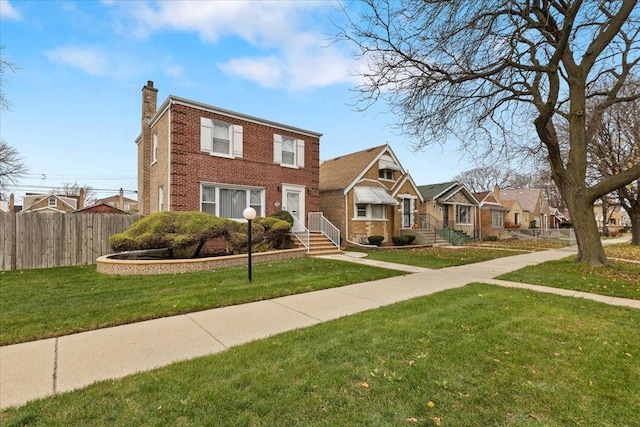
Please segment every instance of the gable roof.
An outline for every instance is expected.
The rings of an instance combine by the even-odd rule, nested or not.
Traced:
[[[78,196],[72,196],[58,195],[54,193],[42,194],[31,193],[27,193],[23,198],[23,202],[26,202],[23,207],[23,211],[31,210],[36,205],[45,199],[54,198],[60,201],[70,209],[68,210],[74,210],[77,208],[78,200]],[[45,207],[33,210],[50,210],[52,211],[65,212],[61,209],[55,208],[47,206]]]
[[[458,193],[462,193],[467,200],[473,205],[477,205],[479,204],[476,198],[468,191],[464,185],[457,182],[456,180],[452,182],[447,182],[443,183],[419,186],[418,188],[425,201],[434,200],[441,202],[445,202]]]
[[[536,205],[539,199],[542,195],[542,190],[537,188],[530,189],[524,189],[502,190],[500,192],[500,196],[501,200],[517,200],[521,208],[525,211],[534,212],[536,209]],[[544,197],[542,197],[543,202],[544,204]]]
[[[80,213],[84,212],[97,213],[104,213],[125,214],[129,213],[125,211],[106,203],[101,202],[75,210],[73,213]]]
[[[321,162],[319,176],[319,187],[320,191],[346,189],[354,185],[359,179],[369,168],[372,163],[387,149],[391,150],[388,144],[378,146]]]
[[[434,200],[439,197],[447,191],[453,188],[458,182],[452,181],[454,182],[445,182],[441,183],[424,185],[418,186],[418,189],[422,195],[425,201]]]

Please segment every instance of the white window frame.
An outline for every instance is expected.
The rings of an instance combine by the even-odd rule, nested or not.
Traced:
[[[283,167],[292,168],[304,168],[305,150],[305,142],[306,141],[289,136],[277,134],[273,134],[273,147],[274,163],[278,164]],[[293,163],[286,163],[283,161],[284,155],[283,147],[284,145],[284,140],[289,140],[293,142],[293,149],[294,159]]]
[[[152,164],[155,164],[158,160],[158,136],[156,131],[153,135],[152,150]]]
[[[235,125],[225,121],[201,117],[200,130],[200,151],[208,153],[213,156],[219,157],[230,158],[243,157],[243,127],[239,125]],[[227,136],[228,148],[226,152],[218,151],[214,151],[214,139],[216,126],[222,126],[227,127]]]
[[[251,206],[256,210],[257,216],[261,217],[265,216],[265,191],[264,187],[241,186],[215,183],[201,183],[200,188],[200,211],[205,212],[203,209],[203,205],[208,203],[214,205],[214,215],[220,216],[222,200],[220,197],[220,190],[226,190],[245,191],[245,207]],[[204,188],[214,188],[214,201],[203,201],[204,192]],[[251,196],[251,192],[260,192],[260,204],[252,203]],[[246,221],[242,216],[237,218],[227,218],[240,221]]]
[[[286,136],[282,136],[282,161],[281,165],[285,166],[296,167],[297,165],[297,140],[294,138]],[[285,162],[285,154],[292,154],[292,162]],[[291,144],[291,151],[285,150],[285,146],[287,143]]]
[[[491,211],[491,227],[494,228],[503,228],[504,225],[503,220],[503,216],[502,212],[498,211]],[[498,219],[497,224],[495,220],[495,219]]]
[[[465,205],[456,205],[456,224],[459,225],[471,225],[471,206]],[[461,218],[461,212],[463,208],[468,214],[467,217],[467,222],[461,222],[460,220],[465,218]]]
[[[379,175],[378,179],[380,180],[387,181],[394,181],[394,171],[391,169],[379,169]]]
[[[48,200],[48,206],[51,207],[56,207],[57,205],[57,199],[54,197],[50,197]]]
[[[164,209],[164,190],[163,185],[160,185],[158,188],[158,211],[163,211]]]
[[[378,205],[367,204],[355,204],[355,208],[354,213],[355,217],[352,219],[357,220],[366,220],[387,221],[387,205],[382,204]],[[372,206],[381,206],[382,210],[382,217],[373,217],[373,210]],[[366,206],[366,216],[359,216],[358,205],[362,206]]]

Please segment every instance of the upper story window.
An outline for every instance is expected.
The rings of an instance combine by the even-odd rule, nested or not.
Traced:
[[[156,131],[153,135],[152,152],[152,164],[157,162],[158,158],[158,136]]]
[[[287,167],[300,168],[304,167],[304,140],[296,139],[291,137],[275,134],[274,135],[274,163]]]
[[[382,179],[389,180],[393,180],[394,178],[394,174],[393,170],[389,169],[380,169],[379,172],[379,178]]]
[[[282,164],[284,164],[292,166],[296,166],[296,141],[294,138],[284,137],[282,139]]]
[[[232,124],[207,118],[201,117],[201,141],[200,145],[201,151],[207,152],[212,155],[231,158],[236,157],[242,157],[243,153],[243,130],[242,126]]]
[[[50,197],[48,200],[48,206],[56,207],[55,206],[57,205],[57,201],[55,197]]]

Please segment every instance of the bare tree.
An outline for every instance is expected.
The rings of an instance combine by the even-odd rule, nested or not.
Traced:
[[[2,87],[4,84],[4,80],[3,75],[7,70],[15,72],[20,68],[15,64],[8,60],[2,52],[4,50],[4,46],[0,46],[0,111],[5,111],[10,109],[11,105],[10,101],[5,97],[4,91]]]
[[[4,141],[0,140],[0,195],[6,189],[9,184],[15,184],[18,179],[26,173],[26,168],[24,163],[17,150]],[[2,53],[4,46],[0,46],[0,111],[4,111],[10,109],[11,104],[6,98],[2,89],[3,81],[3,75],[7,69],[14,72],[19,68],[10,61],[6,59]]]
[[[614,106],[606,111],[602,116],[602,122],[589,150],[589,163],[591,175],[597,179],[617,174],[622,170],[640,162],[640,99],[634,102]],[[640,182],[637,180],[615,190],[616,203],[623,207],[630,217],[632,226],[632,245],[640,245]],[[640,79],[627,84],[621,93],[636,93],[640,87]],[[611,204],[611,197],[607,197],[607,204]],[[605,216],[604,208],[605,204],[603,196],[603,216]]]
[[[639,93],[621,95],[620,90],[629,76],[638,71],[639,53],[640,11],[636,8],[638,0],[478,0],[471,2],[460,0],[367,0],[352,4],[354,11],[345,8],[345,23],[341,24],[338,38],[352,41],[366,70],[358,73],[364,82],[357,88],[361,94],[359,107],[364,109],[378,101],[388,102],[391,110],[401,117],[400,127],[418,149],[434,143],[445,143],[454,136],[469,149],[509,152],[542,150],[549,161],[552,176],[566,203],[574,225],[579,251],[577,261],[593,265],[607,263],[593,213],[593,204],[596,199],[639,178],[640,163],[634,162],[619,172],[590,185],[586,183],[587,148],[598,131],[603,113],[614,105],[638,99]],[[568,141],[560,141],[556,126],[564,122],[569,130]],[[591,117],[585,114],[587,100],[599,99]],[[560,146],[564,142],[569,148],[564,156]]]
[[[523,188],[529,188],[532,181],[532,174],[519,173],[509,167],[487,166],[482,166],[465,171],[455,176],[454,180],[464,184],[466,188],[473,192],[492,191],[496,184],[502,189]]]
[[[84,196],[83,201],[85,206],[92,204],[97,200],[95,191],[92,187],[87,185],[81,186],[76,182],[72,183],[64,182],[60,188],[52,190],[55,194],[56,193],[69,196],[79,196],[82,190],[84,190]]]
[[[15,184],[18,179],[23,176],[26,171],[24,164],[17,150],[3,141],[0,141],[0,194],[11,184]]]

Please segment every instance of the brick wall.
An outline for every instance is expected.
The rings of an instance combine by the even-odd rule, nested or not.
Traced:
[[[179,103],[173,103],[170,108],[170,123],[164,125],[160,119],[154,126],[153,131],[158,131],[159,146],[158,163],[152,167],[152,172],[148,181],[150,197],[150,212],[157,210],[157,187],[161,184],[165,185],[165,199],[166,209],[177,211],[194,211],[200,209],[200,183],[204,182],[265,187],[265,214],[269,215],[281,209],[283,203],[282,184],[292,184],[306,187],[305,200],[305,212],[319,211],[319,138],[284,128],[280,128]],[[200,150],[200,117],[215,119],[243,127],[243,157],[232,159],[214,156]],[[296,169],[281,166],[274,163],[273,147],[274,133],[304,140],[305,146],[304,167]],[[171,182],[166,184],[167,171],[162,164],[170,164]],[[160,158],[168,151],[164,148],[169,140],[171,144],[169,158]],[[164,136],[169,129],[171,133]]]

